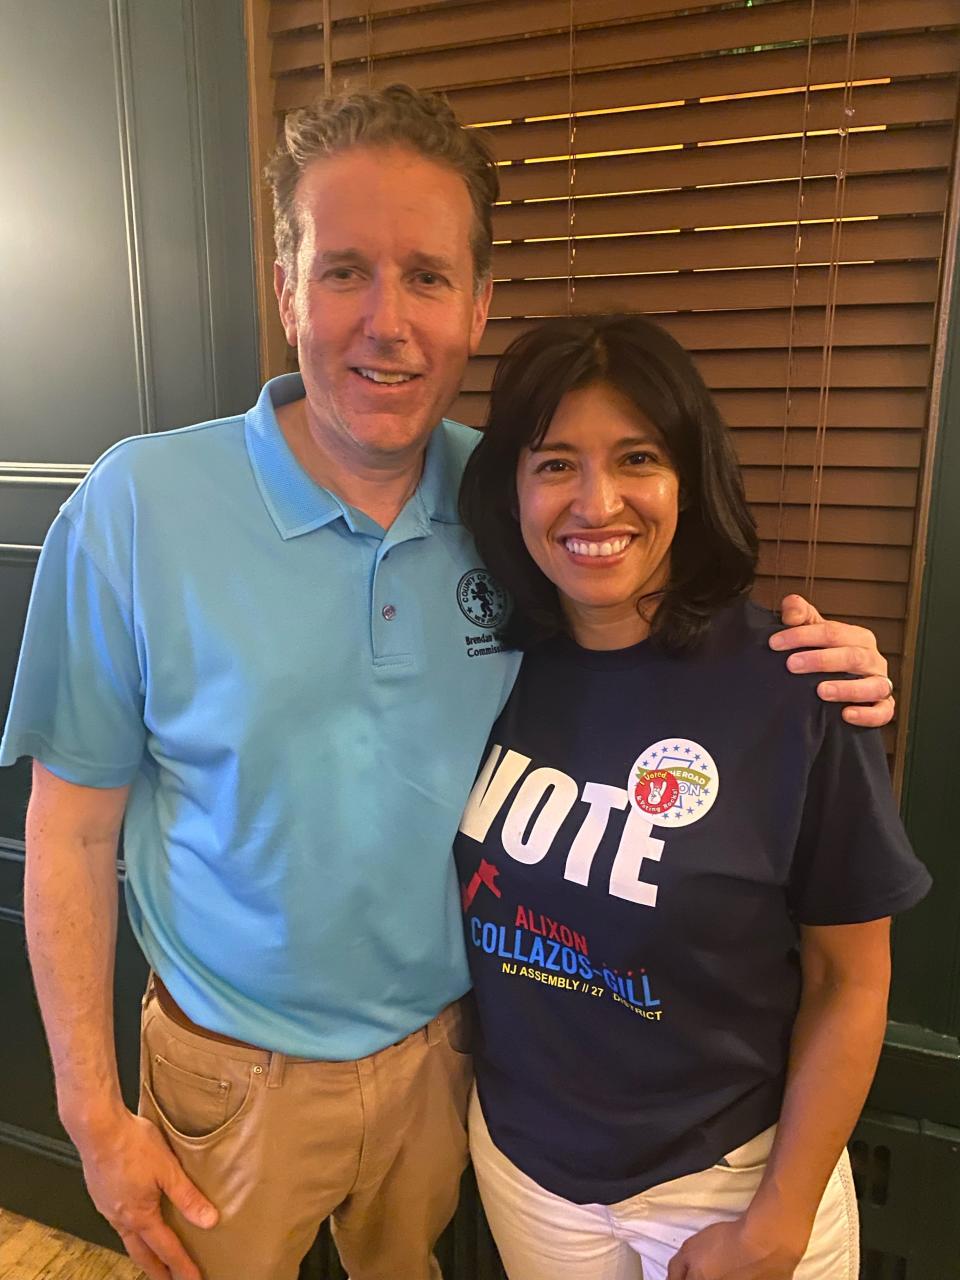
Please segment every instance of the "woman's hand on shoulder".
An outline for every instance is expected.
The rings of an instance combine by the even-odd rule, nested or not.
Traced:
[[[892,682],[887,675],[888,662],[878,650],[876,636],[869,629],[850,624],[824,619],[812,605],[799,595],[787,595],[781,603],[781,616],[786,628],[770,636],[770,647],[779,651],[804,650],[790,655],[786,665],[791,672],[850,672],[856,679],[823,681],[818,687],[819,696],[826,701],[856,704],[843,708],[843,719],[860,727],[881,727],[892,719],[895,707]]]
[[[802,1258],[809,1235],[809,1228],[792,1232],[784,1223],[768,1225],[754,1221],[747,1214],[732,1221],[712,1224],[689,1238],[674,1256],[669,1265],[666,1280],[791,1280]]]

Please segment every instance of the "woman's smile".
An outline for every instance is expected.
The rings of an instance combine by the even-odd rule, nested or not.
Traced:
[[[620,559],[634,540],[635,535],[631,533],[619,535],[606,530],[598,533],[584,534],[575,534],[559,538],[561,543],[574,561],[578,563],[583,562],[587,568],[595,567],[599,568],[608,567],[612,564],[619,563]]]

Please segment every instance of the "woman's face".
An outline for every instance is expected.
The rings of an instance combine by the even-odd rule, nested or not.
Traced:
[[[679,479],[659,433],[652,423],[621,394],[605,384],[595,384],[565,394],[539,447],[522,451],[517,468],[517,489],[521,532],[527,549],[539,568],[556,586],[576,640],[587,648],[624,648],[644,638],[650,627],[635,609],[638,598],[665,585],[670,573],[670,549],[677,526]]]

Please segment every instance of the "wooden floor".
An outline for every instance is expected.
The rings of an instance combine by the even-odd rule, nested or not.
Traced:
[[[143,1273],[129,1260],[111,1251],[97,1247],[67,1234],[0,1209],[0,1279],[5,1280],[143,1280]]]

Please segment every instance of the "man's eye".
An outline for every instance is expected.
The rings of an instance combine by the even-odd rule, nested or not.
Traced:
[[[323,278],[329,280],[336,282],[342,282],[351,280],[356,274],[355,269],[346,267],[331,268],[325,273]]]
[[[416,279],[418,283],[429,287],[433,287],[444,283],[444,278],[435,272],[425,271],[417,272]]]

